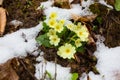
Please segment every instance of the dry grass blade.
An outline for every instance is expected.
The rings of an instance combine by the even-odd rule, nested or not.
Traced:
[[[0,65],[0,80],[19,80],[19,77],[18,76],[12,67],[11,62],[11,60],[10,60],[5,63]]]
[[[6,10],[4,8],[0,8],[0,35],[4,35],[3,34],[5,30],[6,22]]]
[[[91,80],[91,79],[88,74],[87,79],[87,80]]]

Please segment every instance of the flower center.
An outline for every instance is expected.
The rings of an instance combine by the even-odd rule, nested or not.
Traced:
[[[80,35],[82,35],[84,33],[80,31],[79,34]]]
[[[66,49],[66,53],[69,54],[70,53],[70,49]]]
[[[53,41],[56,41],[58,39],[54,38],[53,37]]]
[[[55,26],[57,27],[55,28],[59,30],[61,28],[59,26]]]
[[[54,22],[49,23],[53,26],[54,24]]]

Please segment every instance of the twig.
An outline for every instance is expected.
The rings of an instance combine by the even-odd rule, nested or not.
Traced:
[[[57,74],[57,59],[55,55],[55,80],[56,80]]]
[[[35,79],[33,80],[37,80],[35,76],[29,71],[23,61],[19,59],[20,62],[23,66],[26,71],[27,69],[27,72]]]

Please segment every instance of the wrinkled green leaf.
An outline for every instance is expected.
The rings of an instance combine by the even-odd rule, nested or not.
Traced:
[[[77,80],[78,78],[78,73],[73,73],[71,79],[72,80]]]
[[[36,38],[36,41],[40,44],[46,47],[51,47],[50,42],[49,44],[49,39],[47,35],[48,34],[42,34],[44,35],[40,35],[40,36]]]
[[[120,11],[120,0],[115,0],[115,9],[118,11]]]
[[[44,32],[48,32],[49,31],[49,27],[44,21],[42,25],[43,25],[43,30]]]

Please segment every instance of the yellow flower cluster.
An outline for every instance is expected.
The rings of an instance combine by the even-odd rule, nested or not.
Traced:
[[[78,23],[76,24],[78,25],[76,25],[72,23],[67,24],[67,26],[66,26],[68,30],[71,30],[69,31],[74,32],[74,35],[73,36],[69,38],[71,42],[72,38],[73,38],[74,43],[74,47],[68,40],[68,43],[62,43],[63,45],[58,48],[57,54],[61,57],[65,59],[67,58],[69,59],[74,58],[74,54],[76,53],[76,48],[80,47],[82,46],[82,42],[84,42],[88,41],[89,32],[86,26],[81,24],[80,22]],[[49,28],[49,32],[47,34],[49,38],[50,42],[50,44],[55,46],[59,46],[60,41],[61,41],[57,34],[57,33],[61,34],[64,29],[65,20],[64,19],[58,20],[57,19],[57,14],[56,12],[52,12],[49,17],[48,24]],[[76,36],[76,38],[73,37]],[[67,35],[66,38],[68,37]]]
[[[67,28],[76,33],[77,35],[80,39],[80,40],[84,42],[84,41],[88,41],[89,32],[85,25],[81,25],[81,23],[79,23],[76,25],[72,23],[71,23],[67,25]]]
[[[66,20],[60,19],[62,20],[57,20],[57,13],[56,12],[52,12],[50,15],[48,22],[48,25],[50,29],[48,33],[46,34],[49,36],[50,42],[51,45],[58,46],[59,42],[60,42],[60,38],[56,35],[57,32],[60,33],[63,31],[64,27],[63,28],[65,21]]]

